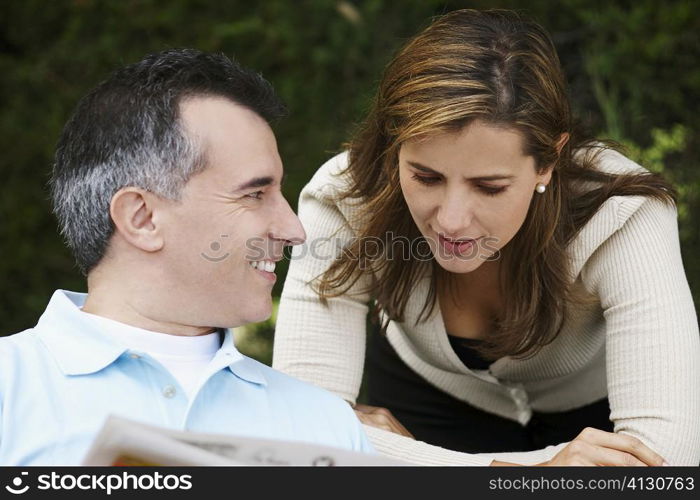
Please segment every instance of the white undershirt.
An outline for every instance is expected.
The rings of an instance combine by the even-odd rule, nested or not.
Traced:
[[[184,336],[155,332],[135,327],[96,315],[83,312],[94,321],[98,323],[101,329],[108,335],[131,350],[147,353],[163,365],[175,378],[185,391],[189,399],[193,396],[205,369],[220,347],[220,337],[218,332],[196,336]]]

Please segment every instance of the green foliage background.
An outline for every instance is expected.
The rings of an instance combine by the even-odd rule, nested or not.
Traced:
[[[249,1],[173,0],[11,0],[0,3],[0,295],[0,336],[33,326],[55,288],[85,290],[85,284],[58,235],[47,200],[46,186],[55,142],[77,99],[118,66],[139,60],[144,54],[170,47],[194,47],[207,51],[221,51],[264,73],[287,103],[291,114],[275,129],[289,179],[284,191],[295,207],[299,191],[325,159],[340,148],[366,110],[384,65],[399,46],[428,23],[431,17],[458,8],[516,8],[534,16],[552,33],[568,77],[574,106],[585,124],[601,136],[613,137],[629,146],[629,154],[651,169],[664,172],[681,190],[680,218],[683,257],[697,306],[700,295],[700,173],[698,166],[700,146],[700,20],[694,0],[649,0],[592,2],[583,0],[537,1],[495,1],[287,0]],[[256,328],[248,328],[244,336],[251,355],[268,362],[274,324],[272,320]]]

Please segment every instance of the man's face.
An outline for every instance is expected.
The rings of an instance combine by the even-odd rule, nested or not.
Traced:
[[[171,291],[176,303],[169,313],[178,323],[204,327],[232,327],[266,319],[271,313],[271,291],[276,279],[273,263],[282,258],[284,245],[303,243],[305,234],[301,224],[280,191],[283,170],[274,135],[267,123],[255,113],[224,98],[198,97],[185,100],[180,106],[181,118],[187,134],[198,142],[205,155],[206,169],[187,181],[179,202],[169,202],[161,213],[164,220],[164,249],[166,283],[175,283],[178,289]]]

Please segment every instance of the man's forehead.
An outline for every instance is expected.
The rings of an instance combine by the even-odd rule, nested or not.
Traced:
[[[282,183],[283,170],[274,135],[268,123],[253,111],[226,98],[213,96],[188,97],[181,104],[181,117],[185,130],[200,151],[201,159],[208,169],[214,169],[219,182],[225,183],[225,190],[236,191]]]
[[[233,137],[230,132],[235,132],[236,137],[241,137],[242,141],[249,142],[251,134],[257,139],[264,138],[274,142],[274,135],[268,123],[253,110],[225,97],[219,96],[191,96],[182,98],[179,104],[179,117],[186,134],[197,142],[219,139],[229,142]]]
[[[179,101],[178,106],[181,117],[203,109],[216,111],[222,109],[222,107],[231,107],[239,110],[239,112],[253,116],[266,123],[265,120],[254,111],[230,98],[222,95],[203,95],[194,94],[183,96]]]

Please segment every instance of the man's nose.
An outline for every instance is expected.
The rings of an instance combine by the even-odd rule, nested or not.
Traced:
[[[271,231],[271,237],[277,240],[282,240],[285,245],[298,245],[303,243],[306,239],[306,234],[301,222],[290,206],[286,199],[282,198]]]

